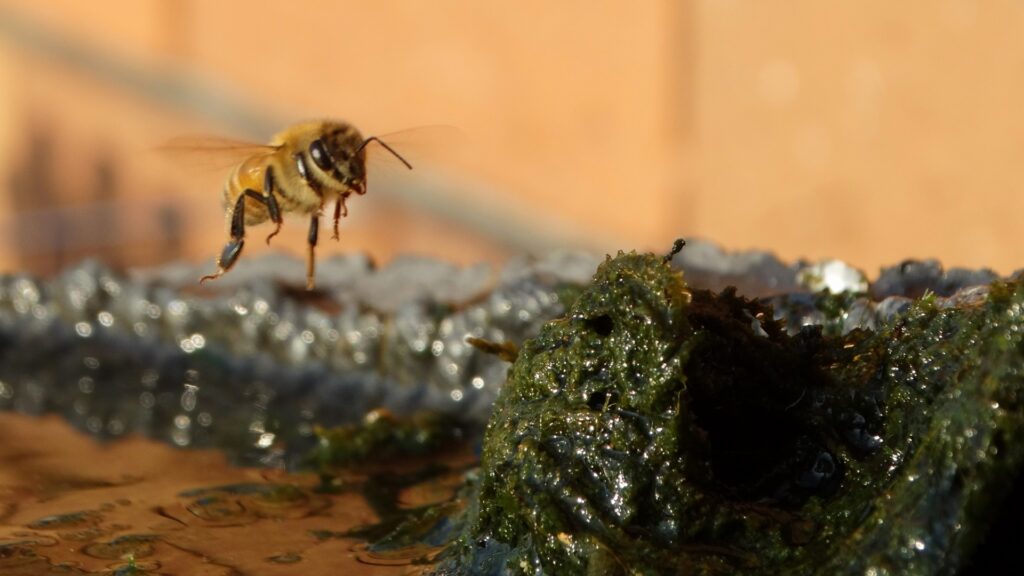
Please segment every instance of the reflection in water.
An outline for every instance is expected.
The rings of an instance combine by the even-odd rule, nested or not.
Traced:
[[[76,433],[61,419],[0,413],[0,461],[5,463],[0,476],[0,550],[0,576],[25,576],[83,574],[177,574],[223,576],[233,575],[334,574],[371,575],[408,574],[417,558],[430,552],[429,542],[414,548],[416,554],[367,554],[361,534],[374,533],[374,526],[393,524],[388,512],[450,499],[460,486],[463,469],[472,459],[456,454],[443,463],[401,463],[389,472],[376,472],[373,478],[349,476],[340,492],[328,494],[317,492],[318,478],[312,474],[290,474],[262,469],[230,467],[222,455],[211,451],[180,451],[161,443],[133,437],[105,445]],[[385,491],[397,499],[389,502],[381,496]]]

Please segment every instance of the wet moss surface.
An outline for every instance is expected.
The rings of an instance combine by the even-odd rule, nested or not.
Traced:
[[[856,330],[844,335],[811,327],[790,335],[768,307],[728,291],[718,294],[690,290],[659,255],[621,254],[606,261],[564,317],[547,324],[537,337],[523,344],[496,405],[483,442],[481,470],[473,479],[459,534],[441,556],[437,574],[945,574],[961,570],[984,539],[995,509],[1010,490],[1023,458],[1024,288],[1017,284],[995,284],[986,299],[954,306],[927,296],[874,332]]]

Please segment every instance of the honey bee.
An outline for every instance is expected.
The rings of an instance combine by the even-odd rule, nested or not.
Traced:
[[[162,147],[165,152],[197,152],[205,154],[229,153],[242,159],[232,170],[224,185],[222,196],[223,204],[230,227],[230,237],[217,260],[217,272],[201,277],[200,283],[219,278],[235,264],[243,250],[247,228],[270,220],[276,227],[266,238],[267,243],[280,232],[284,213],[309,215],[306,286],[308,291],[314,289],[315,253],[319,235],[319,221],[326,203],[334,202],[332,239],[339,239],[339,220],[348,214],[346,202],[352,194],[361,195],[366,194],[367,172],[367,146],[376,144],[399,160],[405,168],[412,170],[412,165],[382,139],[372,136],[366,138],[351,124],[339,121],[311,121],[294,125],[276,134],[267,146],[207,137],[185,137],[172,140]]]

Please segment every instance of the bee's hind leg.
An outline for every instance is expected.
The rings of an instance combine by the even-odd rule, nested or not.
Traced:
[[[249,191],[239,196],[232,210],[231,231],[231,239],[225,246],[217,262],[218,269],[216,273],[204,276],[200,279],[200,283],[219,278],[231,268],[237,260],[244,246],[244,222],[245,216],[244,211],[245,199]]]
[[[316,237],[319,236],[319,212],[314,212],[309,219],[309,249],[306,261],[306,290],[312,290],[315,285],[313,281],[313,276],[316,272],[316,256],[315,252],[316,244]]]
[[[313,290],[315,285],[314,283],[315,265],[315,249],[318,239],[318,230],[320,213],[316,212],[311,216],[308,239],[307,279],[307,290]]]

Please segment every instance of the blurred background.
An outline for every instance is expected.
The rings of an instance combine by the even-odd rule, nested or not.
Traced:
[[[89,255],[119,266],[151,266],[173,261],[211,261],[226,241],[219,178],[153,168],[142,157],[170,136],[201,132],[262,141],[292,121],[322,117],[346,119],[371,135],[438,123],[459,127],[486,159],[486,170],[406,189],[352,199],[339,242],[321,241],[320,254],[364,250],[383,263],[398,253],[421,253],[464,263],[562,247],[667,249],[676,236],[709,238],[730,249],[763,248],[786,259],[839,257],[874,275],[879,266],[914,257],[938,257],[948,266],[987,266],[1005,274],[1021,266],[1020,220],[1024,210],[1024,2],[925,1],[711,0],[470,2],[457,0],[306,1],[202,0],[0,0],[0,270],[46,274]],[[306,222],[295,218],[275,240],[275,248],[302,254]],[[270,250],[260,242],[249,242],[246,256]]]

